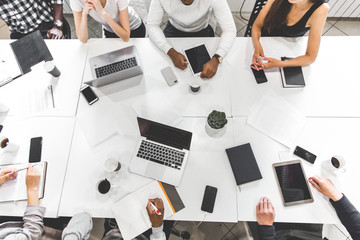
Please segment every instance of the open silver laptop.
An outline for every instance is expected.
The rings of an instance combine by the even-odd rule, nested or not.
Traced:
[[[95,87],[99,87],[136,76],[141,75],[143,72],[141,68],[140,62],[135,46],[131,46],[114,51],[93,57],[89,59],[89,62],[92,74],[93,80],[84,83]]]
[[[137,119],[141,136],[136,146],[130,165],[130,171],[134,173],[155,179],[175,186],[179,186],[186,164],[190,148],[192,136],[192,133],[187,131],[162,124],[138,117]]]

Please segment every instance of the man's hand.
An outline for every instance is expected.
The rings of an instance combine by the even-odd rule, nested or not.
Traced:
[[[323,177],[318,176],[314,176],[309,178],[309,182],[321,193],[326,196],[330,198],[334,201],[336,201],[340,200],[343,196],[343,194],[337,190],[331,181],[331,180],[328,179]]]
[[[152,223],[152,227],[160,227],[163,223],[164,211],[164,207],[162,199],[158,198],[154,199],[150,199],[146,208],[151,222]],[[151,206],[150,203],[151,201],[155,206],[161,213],[161,215],[157,215],[154,209],[153,210]]]
[[[62,30],[59,29],[55,27],[54,27],[48,31],[47,34],[47,38],[50,39],[61,39],[63,35]]]
[[[17,169],[6,169],[2,171],[0,175],[0,186],[11,179],[15,179],[17,175],[18,174],[9,174],[16,170]]]
[[[205,64],[204,63],[203,70],[200,75],[201,78],[208,78],[208,79],[213,77],[216,73],[218,68],[219,62],[217,58],[215,57],[212,58],[212,59]]]
[[[184,55],[178,52],[173,48],[171,48],[168,52],[167,54],[171,59],[176,68],[180,68],[182,70],[186,69],[188,65],[188,63]]]
[[[262,197],[256,207],[256,215],[257,221],[259,225],[273,225],[275,217],[275,211],[274,207],[269,199],[265,197]]]
[[[30,164],[29,164],[26,175],[26,181],[28,200],[28,205],[38,205],[39,203],[38,192],[38,188],[40,180],[40,175],[38,171]]]

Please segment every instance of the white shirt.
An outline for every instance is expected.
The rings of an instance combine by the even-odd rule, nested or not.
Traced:
[[[147,19],[147,29],[150,39],[166,54],[172,47],[166,39],[160,27],[160,26],[164,12],[168,14],[170,23],[176,28],[184,32],[197,32],[207,27],[210,19],[211,13],[214,12],[215,17],[223,32],[221,38],[216,54],[224,57],[232,46],[233,43],[236,36],[236,27],[230,10],[226,0],[194,0],[191,5],[184,5],[181,0],[152,0]]]
[[[121,25],[120,20],[120,11],[124,10],[124,9],[128,8],[129,15],[130,29],[133,30],[138,28],[141,24],[141,19],[135,11],[130,7],[128,7],[128,1],[126,0],[106,0],[106,3],[104,8],[107,13],[120,25]],[[114,32],[106,21],[99,13],[94,10],[90,10],[89,15],[96,21],[102,24],[106,30],[110,32]],[[85,0],[70,0],[70,6],[73,11],[78,12],[82,12],[85,6]]]

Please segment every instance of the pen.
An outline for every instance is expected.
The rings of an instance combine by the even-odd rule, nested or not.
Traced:
[[[55,104],[54,99],[53,88],[51,84],[49,87],[49,88],[51,92],[52,101],[53,105],[53,108],[55,108]]]
[[[19,75],[15,77],[14,78],[10,77],[0,81],[0,87],[1,87],[13,81],[22,75]]]
[[[26,170],[29,168],[27,167],[23,168],[22,168],[12,171],[14,172],[8,173],[6,174],[8,175],[12,175],[21,171]],[[39,164],[34,164],[31,166],[35,166]]]
[[[161,213],[151,201],[150,204],[153,209],[154,209],[157,215],[161,215]]]

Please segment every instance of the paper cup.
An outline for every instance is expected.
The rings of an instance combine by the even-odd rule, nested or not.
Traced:
[[[120,170],[121,168],[121,163],[114,158],[108,158],[105,162],[105,169],[106,171],[111,173],[112,172],[116,172]]]
[[[52,62],[54,61],[47,61],[49,62],[45,62],[44,65],[45,70],[54,77],[58,77],[62,74],[61,73],[54,63]]]

